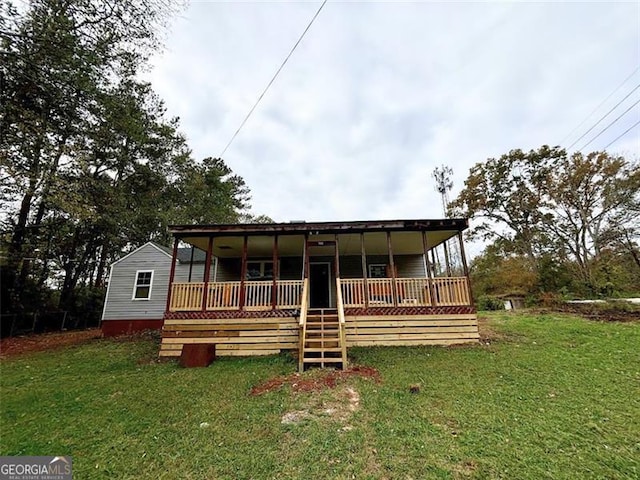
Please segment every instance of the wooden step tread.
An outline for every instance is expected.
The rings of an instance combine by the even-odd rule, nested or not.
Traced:
[[[310,347],[305,347],[304,351],[307,352],[340,352],[343,350],[339,347],[324,347],[320,348]]]
[[[304,358],[303,361],[305,363],[342,363],[342,358],[322,358],[318,357],[316,358]]]

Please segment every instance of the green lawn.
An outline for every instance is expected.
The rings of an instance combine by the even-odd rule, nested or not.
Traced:
[[[217,479],[222,478],[346,478],[506,478],[510,479],[573,478],[640,478],[640,323],[599,323],[566,316],[499,314],[490,315],[491,345],[451,348],[385,348],[351,349],[350,356],[356,363],[377,368],[383,380],[379,384],[369,379],[352,378],[330,391],[295,394],[289,386],[255,397],[249,395],[250,388],[274,376],[295,372],[296,363],[287,356],[247,359],[220,359],[206,369],[181,369],[174,363],[152,363],[158,347],[153,341],[141,339],[129,342],[105,340],[52,352],[35,353],[0,362],[0,455],[73,455],[75,478]],[[295,411],[300,422],[283,425],[282,416]],[[420,383],[420,393],[411,394],[408,387]]]

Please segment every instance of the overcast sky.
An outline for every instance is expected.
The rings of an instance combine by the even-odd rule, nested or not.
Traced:
[[[263,100],[223,157],[229,166],[246,181],[252,192],[253,213],[270,215],[276,221],[302,220],[313,221],[442,217],[442,208],[430,174],[437,165],[446,164],[454,169],[454,198],[473,164],[516,148],[531,149],[545,144],[569,146],[640,83],[640,3],[521,3],[341,2],[329,1]],[[223,3],[194,1],[171,26],[163,53],[155,57],[149,79],[166,103],[169,115],[178,117],[196,158],[219,155],[322,2]],[[601,149],[640,119],[640,104],[636,106],[584,150]],[[640,125],[608,149],[636,159],[640,150]],[[640,98],[639,89],[570,150],[581,147]],[[575,128],[630,75],[626,83],[579,127]]]

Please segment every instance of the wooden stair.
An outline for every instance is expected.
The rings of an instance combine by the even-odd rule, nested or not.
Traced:
[[[307,313],[305,326],[303,329],[300,354],[301,358],[300,367],[301,371],[307,366],[318,366],[322,368],[330,366],[346,368],[346,351],[344,343],[343,345],[344,336],[341,331],[338,313],[336,309],[309,309]]]

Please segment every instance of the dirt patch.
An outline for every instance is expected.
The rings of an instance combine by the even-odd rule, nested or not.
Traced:
[[[334,388],[343,381],[348,378],[356,376],[371,379],[377,383],[381,381],[380,373],[375,368],[364,366],[354,366],[344,370],[312,370],[302,374],[296,373],[286,376],[276,377],[253,387],[249,394],[253,396],[258,396],[268,392],[275,391],[286,385],[290,386],[293,392],[311,392]]]
[[[606,322],[640,322],[640,307],[630,304],[623,304],[619,306],[615,304],[565,304],[559,303],[549,308],[541,309],[536,309],[534,313],[547,314],[557,312],[577,315],[590,320]]]
[[[95,328],[93,329],[63,332],[56,332],[33,335],[20,336],[4,338],[0,340],[0,358],[6,358],[37,351],[52,350],[68,346],[86,343],[98,338],[102,337],[101,329]]]
[[[360,405],[360,395],[353,387],[343,386],[332,391],[328,398],[326,396],[317,394],[311,396],[308,400],[308,404],[305,409],[291,411],[284,414],[281,419],[282,425],[295,425],[307,421],[312,421],[324,419],[328,419],[340,422],[343,426],[337,430],[340,432],[347,432],[354,428],[350,425],[345,425],[353,413],[359,409]]]
[[[484,317],[478,316],[478,327],[480,338],[480,343],[482,344],[489,345],[496,341],[505,339],[505,335],[494,330],[489,324],[488,318]]]
[[[471,459],[470,461],[466,461],[460,464],[453,466],[454,478],[465,478],[473,476],[477,469],[477,463]]]

